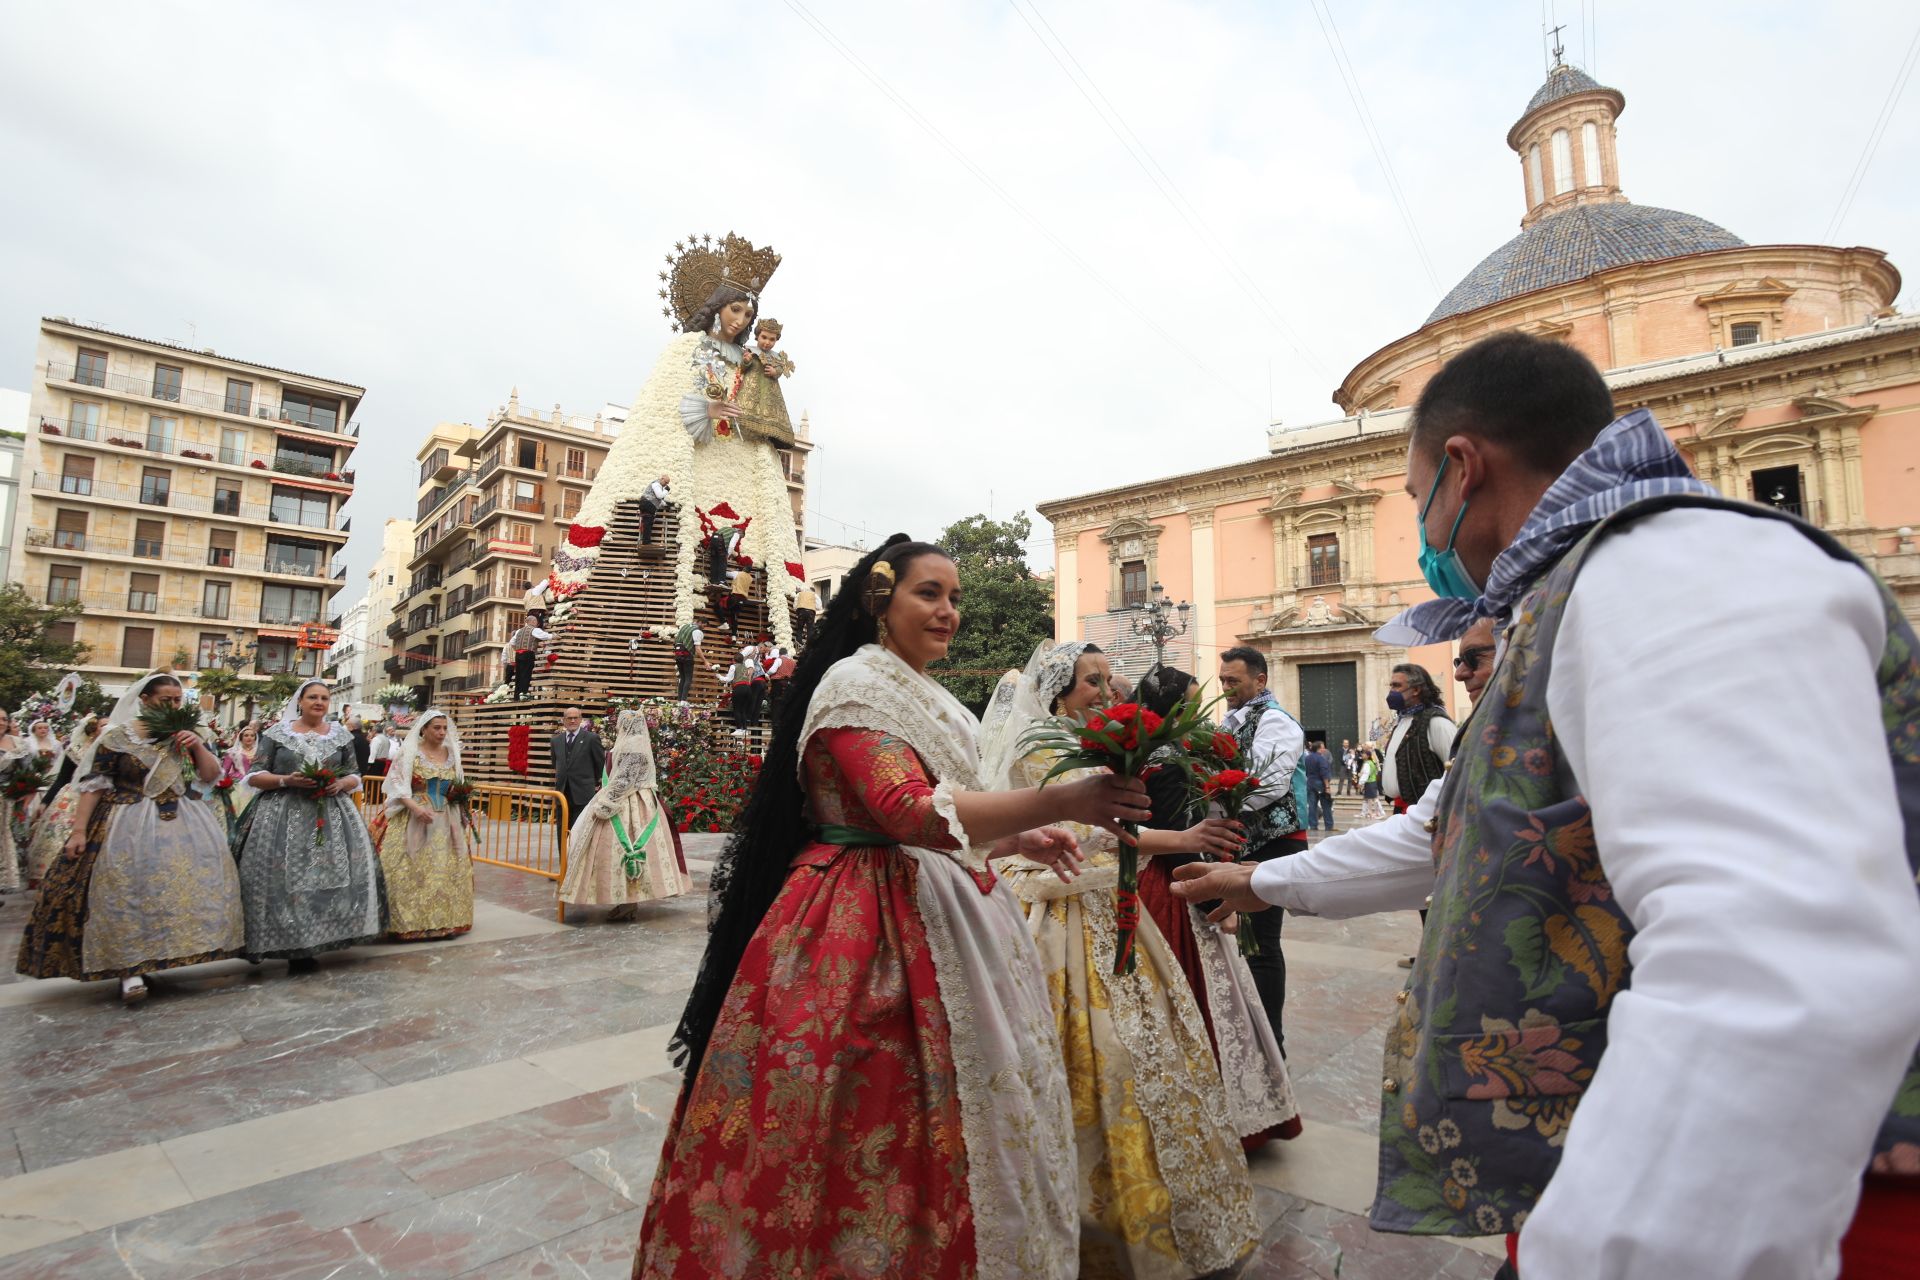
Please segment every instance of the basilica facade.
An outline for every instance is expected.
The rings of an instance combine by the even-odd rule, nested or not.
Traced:
[[[1100,642],[1136,677],[1154,652],[1133,626],[1156,582],[1171,599],[1193,601],[1187,630],[1165,657],[1210,679],[1218,652],[1245,643],[1268,654],[1272,688],[1311,732],[1358,741],[1378,735],[1391,665],[1418,661],[1448,687],[1449,655],[1443,647],[1406,651],[1374,642],[1371,631],[1401,608],[1431,596],[1417,570],[1416,512],[1404,489],[1409,408],[1447,358],[1489,334],[1513,329],[1572,344],[1605,370],[1619,413],[1650,408],[1700,476],[1728,495],[1787,508],[1824,527],[1867,560],[1920,620],[1920,318],[1894,312],[1901,276],[1879,250],[1802,244],[1751,245],[1700,216],[1629,202],[1620,185],[1614,126],[1626,99],[1571,65],[1556,66],[1508,133],[1527,209],[1517,236],[1491,253],[1446,295],[1421,327],[1360,360],[1333,395],[1346,417],[1304,428],[1271,430],[1266,455],[1241,463],[1040,503],[1056,534],[1056,634]],[[1453,686],[1449,700],[1464,713],[1465,692]]]

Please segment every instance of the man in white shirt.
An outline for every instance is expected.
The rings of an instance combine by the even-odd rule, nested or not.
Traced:
[[[551,634],[529,619],[508,638],[507,647],[510,652],[513,684],[513,697],[515,701],[524,699],[529,690],[537,652],[540,644],[551,639]]]
[[[396,744],[393,738],[389,735],[386,723],[382,720],[369,744],[369,767],[374,776],[383,776],[388,772],[395,752]]]
[[[1446,715],[1441,693],[1430,674],[1418,664],[1404,663],[1392,667],[1387,702],[1397,716],[1383,754],[1382,789],[1398,813],[1423,794],[1428,784],[1439,777],[1451,755],[1456,726]]]
[[[652,545],[657,514],[671,503],[669,474],[662,474],[644,490],[640,500],[642,523],[641,545]]]
[[[1387,643],[1433,643],[1477,614],[1513,619],[1493,687],[1448,777],[1403,818],[1336,838],[1283,865],[1179,868],[1179,896],[1252,911],[1267,903],[1335,915],[1434,906],[1421,952],[1387,1038],[1376,1228],[1509,1237],[1521,1280],[1827,1280],[1838,1273],[1842,1238],[1878,1241],[1891,1269],[1920,1255],[1912,1181],[1882,1176],[1914,1172],[1915,1118],[1889,1106],[1920,1087],[1920,907],[1904,814],[1916,808],[1913,632],[1846,549],[1801,525],[1724,502],[1693,478],[1645,410],[1613,422],[1607,385],[1574,349],[1510,332],[1470,347],[1423,389],[1409,445],[1408,490],[1419,504],[1422,572],[1440,596],[1381,629]],[[1812,792],[1825,800],[1818,815],[1773,799]],[[1765,690],[1765,731],[1752,723],[1755,690]]]
[[[1267,685],[1268,667],[1264,654],[1245,646],[1227,649],[1220,655],[1219,680],[1230,710],[1220,727],[1236,739],[1243,768],[1259,770],[1265,778],[1291,780],[1305,746],[1304,730],[1283,710]],[[1291,789],[1276,787],[1253,797],[1243,806],[1242,821],[1247,829],[1246,859],[1252,862],[1283,859],[1307,850],[1306,815],[1297,811]],[[1283,1016],[1287,973],[1281,946],[1282,912],[1260,912],[1242,923],[1252,931],[1258,951],[1246,959],[1278,1047],[1284,1052]]]

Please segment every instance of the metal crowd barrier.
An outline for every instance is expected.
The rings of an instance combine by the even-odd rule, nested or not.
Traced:
[[[556,887],[555,918],[564,923],[564,906],[557,898],[557,887],[566,875],[571,816],[565,796],[557,790],[476,783],[470,805],[475,822],[469,834],[472,861],[539,876],[553,881]],[[359,797],[362,816],[369,819],[384,803],[384,777],[364,776]]]

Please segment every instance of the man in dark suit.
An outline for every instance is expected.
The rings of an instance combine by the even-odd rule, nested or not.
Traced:
[[[582,708],[570,705],[563,713],[563,729],[551,738],[550,749],[555,789],[565,795],[568,805],[567,819],[570,824],[600,788],[604,759],[604,748],[597,734],[585,725]]]

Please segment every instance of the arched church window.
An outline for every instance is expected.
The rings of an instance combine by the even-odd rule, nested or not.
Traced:
[[[1535,143],[1529,150],[1527,157],[1527,173],[1531,205],[1540,203],[1544,198],[1540,147]]]
[[[1599,140],[1597,126],[1594,121],[1586,121],[1582,126],[1583,168],[1585,187],[1598,187],[1603,185]]]
[[[1569,133],[1563,129],[1554,131],[1551,137],[1554,195],[1565,194],[1573,189],[1574,180]]]

